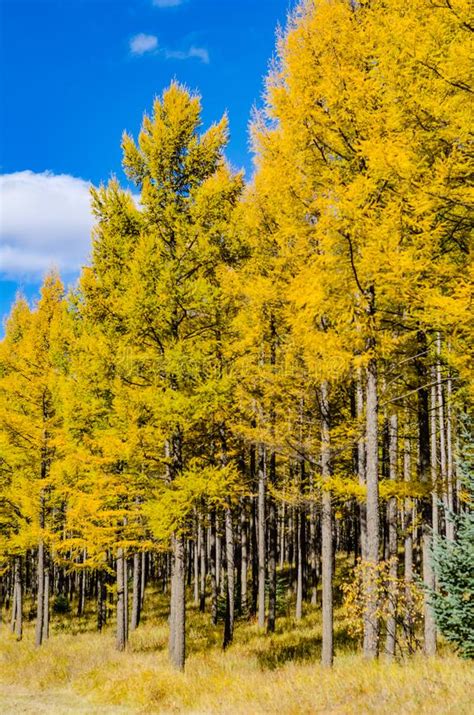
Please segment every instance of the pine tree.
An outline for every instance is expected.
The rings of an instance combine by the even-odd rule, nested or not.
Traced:
[[[437,626],[448,641],[454,644],[465,658],[474,658],[474,519],[473,505],[474,491],[474,466],[472,437],[467,430],[465,423],[461,458],[458,466],[462,472],[463,490],[463,510],[457,518],[452,514],[447,517],[456,521],[456,539],[440,536],[433,541],[433,564],[436,577],[437,589],[430,594],[432,600]]]

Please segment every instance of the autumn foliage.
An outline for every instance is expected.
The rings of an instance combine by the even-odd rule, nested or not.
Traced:
[[[459,474],[460,419],[472,406],[472,266],[469,255],[472,214],[470,134],[472,120],[469,4],[463,0],[364,1],[308,0],[298,5],[278,39],[276,61],[266,80],[264,105],[250,125],[256,170],[248,182],[226,162],[227,116],[203,131],[200,98],[175,81],[157,97],[137,136],[123,134],[123,167],[134,193],[114,179],[90,193],[95,220],[90,264],[83,267],[77,286],[66,294],[58,276],[50,274],[34,307],[19,297],[7,321],[0,349],[0,551],[3,605],[9,604],[19,639],[25,598],[36,602],[36,645],[48,638],[50,598],[62,596],[82,613],[86,600],[94,601],[99,629],[115,614],[118,650],[126,649],[130,629],[137,629],[148,582],[170,593],[169,655],[175,668],[185,669],[187,588],[221,634],[225,649],[232,643],[235,618],[253,618],[273,633],[283,592],[291,595],[298,620],[306,607],[322,608],[322,661],[332,665],[334,564],[339,568],[343,551],[355,566],[345,578],[346,612],[367,657],[436,650],[436,632],[429,592],[437,588],[431,551],[433,535],[458,538],[450,514],[466,511]]]

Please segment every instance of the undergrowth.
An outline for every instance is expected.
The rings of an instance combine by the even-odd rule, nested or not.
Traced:
[[[184,675],[171,671],[167,661],[167,604],[163,595],[151,590],[147,594],[142,624],[131,636],[127,651],[119,654],[115,649],[113,622],[101,633],[95,632],[95,614],[90,610],[80,620],[69,612],[53,615],[50,640],[39,649],[34,648],[34,621],[26,623],[23,641],[18,644],[3,624],[0,636],[0,681],[2,689],[1,712],[174,713],[336,713],[454,713],[459,714],[472,712],[469,694],[474,689],[474,675],[470,666],[445,649],[436,659],[428,660],[421,656],[394,663],[364,661],[348,630],[341,611],[336,608],[335,629],[335,664],[332,670],[323,669],[319,663],[321,647],[321,624],[319,607],[308,608],[301,621],[295,621],[289,609],[282,608],[274,635],[263,634],[254,622],[242,618],[237,621],[233,646],[222,652],[222,626],[212,627],[209,614],[202,614],[193,606],[189,606],[187,629],[188,659]]]

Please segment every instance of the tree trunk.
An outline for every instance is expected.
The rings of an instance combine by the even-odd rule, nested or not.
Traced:
[[[452,499],[450,505],[449,494],[450,490],[448,486],[447,452],[446,445],[446,432],[444,414],[444,394],[442,381],[441,364],[440,360],[441,350],[441,337],[438,332],[436,341],[437,347],[436,378],[436,387],[439,439],[439,458],[443,499],[445,521],[446,537],[450,540],[454,540],[453,525],[452,521],[449,517],[449,512],[452,511]]]
[[[406,498],[404,505],[403,523],[404,537],[404,577],[406,584],[407,620],[410,636],[413,632],[413,627],[411,613],[412,604],[411,601],[411,585],[413,581],[413,540],[414,508],[411,498]],[[409,438],[407,436],[404,441],[403,464],[403,470],[404,480],[406,483],[411,481],[411,451]],[[408,413],[407,416],[407,424],[406,428],[408,431]]]
[[[125,589],[125,564],[124,551],[122,547],[117,548],[116,569],[117,602],[116,615],[116,646],[118,651],[124,651],[126,647],[127,639],[126,617],[125,600],[126,596]]]
[[[234,536],[231,510],[228,507],[225,511],[226,556],[227,576],[226,605],[226,611],[223,647],[226,648],[233,640],[235,606],[235,569]]]
[[[296,581],[297,581],[295,565],[295,561],[297,549],[297,545],[295,536],[296,534],[296,507],[292,506],[290,509],[288,523],[288,552],[289,576],[290,591],[295,594],[296,590]]]
[[[183,536],[175,534],[172,538],[172,564],[171,587],[170,629],[169,646],[169,654],[172,666],[180,671],[184,671],[185,659],[185,576],[186,569],[185,548],[185,541]]]
[[[272,634],[275,630],[276,616],[276,573],[277,551],[277,511],[274,495],[269,493],[268,498],[268,612],[267,631]],[[270,458],[269,469],[269,473],[271,484],[275,486],[276,478],[276,454],[272,452]]]
[[[202,536],[202,531],[199,523],[197,514],[195,514],[195,536],[193,545],[193,558],[194,574],[193,581],[194,603],[195,607],[199,605],[199,561],[200,543]]]
[[[44,542],[40,541],[38,548],[37,565],[37,611],[35,635],[35,644],[38,648],[42,644],[43,638],[44,601],[45,575],[45,551]]]
[[[258,464],[258,624],[261,629],[265,624],[265,566],[266,552],[265,529],[265,520],[266,516],[265,512],[266,490],[266,462],[265,449],[263,445],[259,445]]]
[[[215,512],[211,512],[210,535],[210,551],[209,555],[210,561],[211,591],[211,621],[213,625],[217,625],[218,613],[218,595],[216,571],[216,523]]]
[[[316,526],[316,507],[313,476],[310,473],[310,496],[311,500],[310,504],[309,535],[310,542],[309,547],[310,577],[311,598],[310,601],[313,606],[317,605],[318,570],[317,555]]]
[[[333,663],[333,597],[332,590],[333,568],[333,546],[331,493],[324,483],[330,478],[330,436],[328,383],[323,382],[321,388],[321,473],[323,482],[321,523],[322,558],[322,666],[331,667]]]
[[[106,592],[105,573],[101,571],[98,575],[97,614],[97,627],[100,632],[106,623]]]
[[[425,587],[424,606],[424,649],[426,655],[434,655],[436,651],[436,631],[433,612],[429,600],[429,590],[435,586],[431,555],[431,547],[432,539],[429,527],[434,515],[432,510],[433,502],[432,498],[431,503],[425,500],[422,506],[422,544],[423,566],[423,579]],[[419,477],[421,482],[429,482],[432,477],[432,464],[433,456],[430,449],[430,433],[428,392],[426,387],[427,379],[427,373],[425,362],[422,358],[415,361],[418,377],[418,429],[419,451]],[[425,334],[420,331],[418,335],[418,353],[424,356],[427,352],[427,343]]]
[[[364,410],[364,399],[361,375],[359,369],[356,385],[356,410],[358,430],[360,431],[360,435],[357,441],[357,469],[359,484],[365,488],[366,481],[365,466],[365,442],[364,433],[362,429]],[[367,508],[366,503],[361,502],[359,506],[360,522],[360,533],[361,557],[364,562],[366,559],[367,531]]]
[[[138,627],[140,621],[141,611],[141,576],[142,562],[140,553],[135,553],[133,559],[133,584],[132,605],[132,609],[130,629],[133,631]]]
[[[423,581],[426,589],[434,589],[436,585],[435,575],[432,564],[431,550],[433,535],[435,539],[439,532],[439,518],[437,476],[437,450],[436,427],[436,394],[434,385],[431,390],[431,397],[430,444],[429,455],[432,486],[431,505],[431,521],[432,531],[429,530],[429,509],[424,508],[424,521],[422,527]],[[433,611],[429,601],[429,595],[425,592],[424,601],[424,653],[429,656],[436,655],[436,629]],[[422,479],[426,482],[426,462],[427,456],[422,456],[427,451],[420,446],[420,470]]]
[[[249,501],[248,544],[249,564],[251,572],[250,577],[250,583],[251,587],[248,605],[250,613],[254,616],[257,612],[258,590],[258,567],[257,558],[258,554],[257,541],[257,505],[258,497],[252,496]],[[251,444],[249,458],[249,474],[250,482],[253,492],[257,486],[256,451],[255,445]]]
[[[15,630],[16,614],[17,597],[16,588],[16,558],[15,560],[13,568],[13,572],[12,585],[13,583],[12,592],[12,610],[10,624],[10,629],[13,634]],[[5,579],[5,587],[7,594],[10,588],[9,583],[10,579],[8,573]],[[3,598],[0,606],[3,607]],[[0,617],[1,619],[1,612]]]
[[[280,519],[280,543],[279,550],[280,548],[279,557],[279,561],[280,569],[284,569],[283,568],[285,562],[286,542],[286,506],[284,502],[281,506]]]
[[[296,620],[301,620],[302,616],[303,586],[303,552],[302,529],[303,516],[301,508],[296,511],[296,552],[297,556],[296,573],[296,592],[295,615]]]
[[[448,374],[447,383],[446,418],[446,445],[447,467],[447,504],[449,513],[446,528],[446,535],[448,540],[453,541],[455,538],[455,523],[453,519],[455,507],[454,490],[454,470],[452,436],[453,432],[452,425],[452,383],[451,376]]]
[[[50,565],[48,562],[47,554],[45,554],[44,582],[43,601],[43,613],[42,636],[42,642],[46,641],[49,637],[49,607],[50,585]]]
[[[243,499],[241,507],[241,570],[240,579],[241,585],[240,592],[241,596],[240,601],[240,609],[242,614],[246,614],[248,606],[247,601],[247,582],[248,562],[247,525],[246,503]]]
[[[429,602],[429,596],[426,595],[424,601],[424,654],[430,657],[436,655],[436,627],[434,617],[433,610]],[[432,539],[426,524],[424,524],[423,531],[423,581],[425,586],[429,589],[434,589],[435,585],[434,571],[432,566],[431,549]]]
[[[199,609],[203,614],[205,611],[206,589],[206,534],[200,518],[198,527],[200,532],[199,547],[200,570],[199,593]]]
[[[22,637],[23,615],[23,606],[22,604],[23,598],[22,569],[21,556],[16,556],[14,563],[14,591],[13,606],[12,631],[15,633],[17,641],[21,641]]]
[[[125,632],[126,642],[128,642],[129,632],[129,618],[128,579],[128,561],[124,551],[124,567],[123,571],[124,579],[124,608]]]
[[[390,497],[387,507],[389,572],[390,580],[388,589],[389,595],[386,642],[386,654],[391,658],[395,657],[396,638],[397,580],[398,570],[397,547],[397,502],[395,497]],[[397,479],[398,435],[398,426],[397,417],[395,414],[390,417],[389,424],[389,477],[394,483]]]
[[[367,493],[366,508],[367,528],[366,551],[366,610],[364,642],[364,655],[369,658],[377,658],[379,634],[377,587],[379,555],[379,494],[378,471],[378,407],[377,384],[377,366],[375,357],[371,357],[366,372],[366,475]]]
[[[221,572],[222,550],[222,544],[220,530],[220,521],[218,515],[216,514],[215,522],[216,544],[216,584],[219,592],[221,585]]]
[[[439,500],[438,477],[438,455],[437,444],[436,409],[437,400],[436,391],[436,385],[432,384],[430,395],[431,399],[430,408],[430,466],[432,486],[432,496],[431,517],[433,534],[437,536],[439,533],[439,508],[438,504]],[[436,383],[436,373],[433,367],[431,372],[433,383]]]
[[[357,425],[359,432],[359,437],[357,441],[357,469],[359,485],[366,491],[366,437],[367,427],[363,428],[364,424],[364,393],[361,370],[359,369],[357,374],[355,400],[356,405]],[[367,548],[367,496],[364,501],[361,501],[359,505],[360,529],[360,546],[361,560],[366,570],[368,561]],[[363,651],[365,655],[370,651],[368,640],[371,629],[368,620],[368,611],[366,603],[362,617],[363,621]],[[364,581],[366,581],[369,573],[364,569],[363,575]],[[363,589],[367,588],[366,582]]]
[[[142,552],[141,557],[141,573],[140,596],[140,612],[143,611],[145,590],[147,577],[147,556],[146,552]]]
[[[87,553],[86,549],[83,549],[81,559],[82,567],[79,574],[78,599],[78,603],[77,614],[79,618],[83,615],[85,607],[86,585],[86,574],[84,565],[87,557]]]
[[[274,495],[271,491],[267,494],[268,512],[267,517],[268,521],[267,525],[268,543],[268,566],[267,570],[268,578],[268,610],[267,631],[272,634],[275,630],[276,616],[276,582],[277,544],[277,512]],[[277,342],[276,322],[273,313],[270,317],[270,364],[275,371],[276,360]],[[269,461],[269,481],[272,488],[276,488],[276,455],[274,449],[272,448]],[[270,425],[272,441],[275,442],[275,423],[276,419],[274,402],[272,397],[270,408]]]

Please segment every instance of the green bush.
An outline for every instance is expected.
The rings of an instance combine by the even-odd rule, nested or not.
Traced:
[[[67,614],[70,610],[70,604],[66,596],[62,594],[58,594],[55,598],[52,605],[54,613],[59,614]]]

